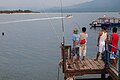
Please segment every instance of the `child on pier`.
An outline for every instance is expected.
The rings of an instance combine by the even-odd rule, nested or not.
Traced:
[[[72,52],[72,59],[73,61],[73,56],[77,55],[76,56],[76,60],[80,59],[79,58],[79,44],[78,44],[80,39],[80,35],[78,33],[78,29],[75,28],[75,30],[73,30],[72,43],[73,41]]]
[[[80,33],[80,38],[79,45],[80,43],[79,51],[80,57],[83,56],[83,61],[85,58],[86,54],[86,50],[87,46],[86,46],[88,34],[86,32],[86,28],[84,26],[82,29],[82,33]]]

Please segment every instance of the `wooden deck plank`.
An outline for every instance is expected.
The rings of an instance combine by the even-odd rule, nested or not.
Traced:
[[[99,65],[100,63],[102,67],[105,67],[105,63],[100,59],[98,61]]]
[[[96,69],[99,69],[98,65],[94,62],[94,59],[91,59],[91,61]]]
[[[78,64],[79,62],[78,66],[79,64],[80,70],[84,70],[83,63],[81,59],[79,59]]]
[[[84,68],[84,70],[88,69],[83,59],[82,62],[82,68]]]
[[[99,62],[97,61],[92,60],[94,59],[87,58],[84,60],[81,59],[77,61],[76,59],[75,62],[74,62],[71,64],[70,65],[71,68],[66,67],[66,70],[73,70],[71,69],[76,70],[92,70],[96,69],[94,70],[104,69],[104,63],[103,62],[99,60]],[[66,65],[67,67],[69,63],[67,62],[69,61],[66,61]]]
[[[83,65],[85,68],[86,69],[91,69],[87,63],[86,62],[86,58],[85,60],[81,60],[83,61]]]
[[[74,69],[77,70],[78,70],[77,65],[76,67],[76,63],[72,64],[74,65]]]
[[[76,66],[79,71],[80,69],[79,62],[77,60],[76,62]]]
[[[88,60],[93,67],[93,69],[99,69],[95,63],[90,59],[88,59]]]
[[[103,66],[102,65],[98,63],[98,61],[93,60],[93,62],[97,65],[99,69],[103,69]]]
[[[86,57],[85,61],[87,65],[88,65],[90,69],[94,69],[92,63],[91,65],[89,61]]]
[[[93,58],[92,60],[96,65],[99,69],[103,69],[104,68],[100,63],[99,64],[97,60],[96,62]]]

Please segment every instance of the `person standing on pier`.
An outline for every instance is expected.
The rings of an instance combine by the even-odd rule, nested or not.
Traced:
[[[81,60],[84,60],[86,56],[86,52],[87,46],[86,46],[88,34],[86,32],[86,27],[83,27],[82,29],[82,33],[80,33],[80,43],[79,41],[80,45],[79,49],[80,57],[83,56],[83,59]]]
[[[115,26],[112,30],[113,33],[111,34],[110,38],[110,42],[114,47],[113,46],[111,50],[112,54],[110,54],[110,58],[112,61],[113,66],[116,68],[117,68],[117,56],[116,58],[117,54],[117,50],[115,49],[118,48],[119,35],[117,33],[117,28]],[[114,48],[115,46],[116,48]]]
[[[80,39],[80,35],[78,33],[78,29],[75,28],[75,30],[73,30],[73,34],[72,38],[73,46],[72,52],[72,56],[73,56],[77,55],[76,56],[77,61],[79,58],[79,44],[78,43]],[[73,61],[73,57],[72,58]]]
[[[96,57],[95,61],[96,59],[97,61],[100,55],[101,52],[102,54],[105,50],[105,42],[109,41],[108,40],[108,35],[106,31],[106,28],[104,27],[102,27],[102,29],[99,34],[98,37],[97,45],[98,47],[98,51]]]

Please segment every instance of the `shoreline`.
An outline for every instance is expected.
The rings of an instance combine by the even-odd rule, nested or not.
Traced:
[[[13,14],[20,13],[18,14],[23,13],[40,13],[42,12],[37,12],[29,10],[22,10],[18,9],[20,10],[0,10],[0,14]]]
[[[44,14],[42,13],[0,13],[0,15],[5,14],[9,14],[7,15],[12,14]]]

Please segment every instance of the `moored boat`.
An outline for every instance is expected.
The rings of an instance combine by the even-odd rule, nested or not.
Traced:
[[[91,27],[104,27],[102,26],[109,27],[120,27],[120,18],[110,17],[112,18],[108,17],[102,17],[104,18],[99,18],[96,20],[95,20],[91,23],[90,24]]]

